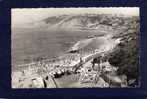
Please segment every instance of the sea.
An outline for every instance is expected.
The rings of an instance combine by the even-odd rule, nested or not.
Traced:
[[[87,38],[88,36],[95,35],[101,35],[105,33],[97,31],[81,30],[74,30],[74,31],[57,29],[55,30],[47,30],[35,28],[12,28],[11,41],[11,52],[12,66],[14,67],[21,64],[26,64],[31,62],[38,61],[44,59],[50,59],[55,58],[62,55],[67,52],[67,50],[80,40]]]

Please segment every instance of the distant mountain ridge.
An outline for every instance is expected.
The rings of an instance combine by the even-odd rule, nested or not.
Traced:
[[[120,16],[101,14],[80,14],[82,15],[78,14],[80,15],[65,15],[55,16],[51,16],[39,21],[31,23],[30,25],[31,25],[30,27],[49,29],[60,29],[73,30],[77,29],[78,30],[95,30],[100,29],[104,30],[104,28],[108,30],[113,30],[113,26],[117,26],[119,23],[119,25],[124,24],[124,22],[125,18],[129,18],[128,17],[124,17],[122,18],[121,14]]]

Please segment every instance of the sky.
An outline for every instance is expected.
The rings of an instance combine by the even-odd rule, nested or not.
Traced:
[[[46,18],[50,16],[54,16],[66,14],[72,14],[72,15],[88,13],[91,14],[95,13],[94,14],[104,13],[102,14],[123,14],[129,16],[138,16],[139,14],[139,8],[137,7],[111,7],[99,8],[91,7],[89,8],[13,8],[11,11],[11,20],[13,25],[16,25],[28,23],[38,21]]]

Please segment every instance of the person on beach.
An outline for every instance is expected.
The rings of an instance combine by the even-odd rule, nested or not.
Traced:
[[[92,64],[92,69],[97,71],[101,70],[101,65],[100,65],[102,61],[103,57],[103,55],[102,55],[98,56],[98,57],[93,59]]]
[[[93,59],[92,64],[92,69],[95,70],[95,65],[97,62],[99,68],[100,66],[102,56],[100,56],[98,57]]]

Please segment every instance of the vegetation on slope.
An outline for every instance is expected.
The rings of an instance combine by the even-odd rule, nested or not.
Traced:
[[[121,38],[121,42],[111,54],[110,52],[109,60],[110,64],[114,66],[119,67],[118,72],[119,75],[123,74],[127,75],[127,80],[129,81],[133,79],[135,79],[137,83],[138,82],[139,76],[139,36],[138,38],[139,32],[139,20],[136,16],[135,18],[131,20],[133,21],[127,26],[129,26],[128,30],[127,30],[123,33],[118,34],[113,37],[116,38]]]

